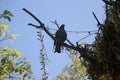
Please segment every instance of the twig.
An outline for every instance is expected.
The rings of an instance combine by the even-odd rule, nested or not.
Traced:
[[[75,48],[74,44],[71,43],[73,42],[71,42],[67,39],[66,39],[69,44],[71,44],[71,46],[74,46]]]
[[[54,23],[59,29],[59,26],[57,22],[57,20],[53,21],[49,21],[52,23]]]
[[[10,34],[6,33],[4,38],[2,39],[0,39],[0,42],[7,40],[11,38]]]
[[[39,19],[26,9],[24,7],[23,10],[33,17],[40,25],[41,26],[34,25],[30,23],[27,25],[29,25],[33,26],[37,28],[42,28],[54,41],[55,39],[55,37],[49,32],[45,26]]]
[[[98,34],[97,33],[94,33],[90,34],[82,38],[78,41],[76,42],[79,42],[88,37],[94,34]]]
[[[50,33],[46,27],[36,16],[33,15],[31,12],[28,11],[27,9],[23,8],[24,11],[26,12],[30,15],[40,24],[40,26],[34,25],[32,23],[30,23],[28,25],[34,26],[32,26],[37,28],[42,28],[53,40],[55,40],[55,37]],[[86,59],[88,57],[89,58],[89,55],[87,55],[87,53],[86,53],[86,49],[83,47],[83,48],[80,48],[81,47],[75,46],[69,40],[67,40],[69,44],[70,43],[71,45],[68,44],[66,43],[63,44],[63,46],[71,49],[73,49],[79,52],[79,53],[81,53],[81,56]],[[87,55],[87,56],[86,55]]]
[[[30,25],[36,28],[40,28],[40,26],[35,25],[31,23],[27,24]]]
[[[23,10],[33,17],[40,25],[44,25],[43,24],[39,19],[26,9],[24,7]]]
[[[92,12],[94,17],[96,20],[98,24],[98,25],[102,25],[98,19],[97,18],[94,12]]]

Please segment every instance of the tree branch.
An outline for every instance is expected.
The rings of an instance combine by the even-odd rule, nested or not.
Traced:
[[[60,27],[57,22],[56,20],[54,21],[49,21],[54,24],[59,28]]]
[[[26,9],[24,7],[23,10],[35,19],[40,25],[40,26],[35,25],[31,23],[27,24],[36,28],[42,28],[54,41],[55,39],[55,37],[49,32],[45,26],[39,19]],[[64,43],[63,46],[69,48],[77,50],[78,49],[74,46],[69,45],[66,43]],[[72,43],[69,41],[67,41],[71,43],[70,44]]]
[[[53,40],[55,40],[55,37],[47,30],[46,26],[37,17],[30,12],[27,9],[23,8],[23,10],[31,16],[40,24],[40,26],[38,26],[31,23],[30,23],[28,25],[35,27],[35,28],[42,28]],[[67,39],[68,43],[70,43],[72,46],[69,45],[66,46],[66,45],[63,45],[64,47],[67,47],[74,49],[73,47],[76,47]],[[57,22],[55,21],[55,24],[58,26]],[[72,47],[73,46],[73,47]]]
[[[39,19],[26,9],[24,7],[23,10],[35,19],[40,25],[41,26],[34,25],[31,23],[27,24],[33,26],[37,28],[42,28],[54,41],[55,39],[55,37],[49,32],[45,26]]]
[[[33,17],[40,25],[44,25],[43,24],[39,19],[26,9],[24,7],[23,10]]]
[[[98,20],[94,12],[92,12],[94,17],[96,20],[98,25],[101,25],[100,21]]]
[[[27,24],[36,28],[42,28],[54,41],[55,39],[55,37],[50,33],[46,27],[39,19],[26,9],[24,7],[23,10],[31,16],[38,22],[40,26],[35,25],[31,23]],[[81,57],[82,57],[87,60],[88,59],[90,58],[89,55],[88,55],[85,47],[80,48],[80,46],[75,46],[68,40],[67,39],[68,43],[72,44],[70,45],[66,43],[63,44],[63,46],[68,48],[73,49],[79,52],[80,54],[81,52]],[[96,17],[96,19],[97,19],[97,18]]]

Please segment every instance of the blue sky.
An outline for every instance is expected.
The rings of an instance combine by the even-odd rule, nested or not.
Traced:
[[[29,62],[31,62],[34,75],[33,75],[36,79],[36,80],[40,79],[42,72],[43,71],[40,71],[41,66],[40,65],[39,53],[40,47],[40,43],[37,39],[37,33],[35,32],[39,31],[32,27],[27,25],[30,22],[34,24],[38,24],[34,19],[23,11],[22,8],[26,8],[27,9],[37,16],[43,23],[50,28],[52,28],[57,29],[56,25],[55,25],[49,21],[51,21],[58,20],[56,21],[60,24],[58,25],[64,24],[66,25],[65,30],[68,31],[80,31],[97,30],[97,23],[92,14],[93,10],[94,11],[100,21],[103,22],[105,17],[104,12],[104,5],[102,1],[102,0],[58,0],[0,0],[0,12],[1,12],[7,9],[8,10],[10,10],[14,15],[13,19],[12,17],[12,22],[9,22],[5,20],[2,20],[9,25],[9,30],[12,34],[13,33],[21,34],[21,36],[19,37],[11,43],[8,41],[7,41],[0,43],[2,45],[10,45],[11,48],[15,48],[21,51],[23,56],[24,56],[31,61]],[[61,71],[65,66],[66,65],[71,63],[71,61],[67,54],[69,52],[65,51],[64,51],[60,54],[54,54],[53,47],[53,42],[51,38],[43,32],[43,33],[45,36],[44,40],[45,46],[47,53],[48,57],[50,61],[48,64],[47,68],[49,73],[49,80],[54,79],[55,79],[56,75],[61,72]],[[71,33],[67,32],[68,38],[70,41],[74,43],[82,38],[88,34],[86,33],[79,33],[81,34]],[[94,36],[95,35],[91,36],[84,40],[88,43],[90,43],[94,41]],[[52,34],[56,32],[51,30]]]

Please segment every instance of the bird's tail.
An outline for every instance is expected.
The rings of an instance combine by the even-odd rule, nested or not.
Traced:
[[[55,48],[55,52],[61,53],[61,47],[56,45]]]

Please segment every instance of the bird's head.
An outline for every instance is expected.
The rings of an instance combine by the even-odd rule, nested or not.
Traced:
[[[64,30],[65,25],[63,24],[62,24],[59,29]]]

